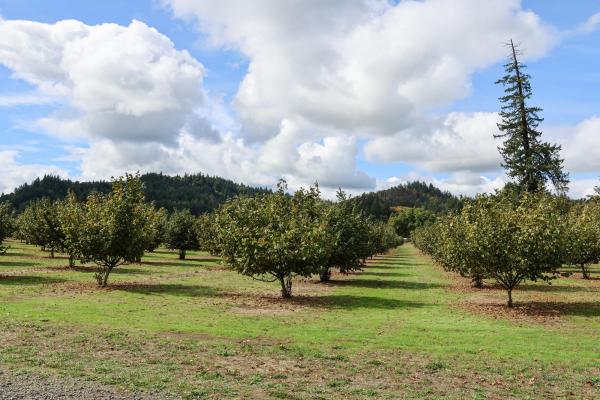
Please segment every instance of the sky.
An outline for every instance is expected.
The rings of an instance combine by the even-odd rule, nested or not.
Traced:
[[[571,179],[570,196],[586,197],[600,181],[600,7],[598,0],[421,0],[252,0],[241,2],[233,0],[103,0],[0,0],[0,192],[11,192],[16,186],[48,173],[79,180],[106,179],[128,172],[206,173],[257,186],[271,186],[284,177],[292,189],[317,183],[328,198],[340,187],[353,194],[381,189],[412,180],[423,180],[456,194],[472,195],[495,190],[507,182],[497,148],[502,143],[495,139],[502,88],[493,83],[503,74],[502,65],[507,55],[506,41],[512,39],[521,46],[535,92],[530,104],[543,108],[543,139],[562,145],[561,156]]]

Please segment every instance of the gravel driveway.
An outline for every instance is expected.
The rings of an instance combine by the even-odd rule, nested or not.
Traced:
[[[42,377],[25,374],[16,374],[0,369],[0,400],[64,400],[68,399],[87,400],[140,400],[161,399],[176,400],[173,397],[158,393],[149,393],[137,394],[124,392],[112,387],[95,382],[72,378],[60,377]]]

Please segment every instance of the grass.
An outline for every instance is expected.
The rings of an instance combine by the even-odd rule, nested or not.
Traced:
[[[176,253],[162,249],[144,257],[142,264],[120,266],[110,276],[108,289],[100,289],[95,284],[92,264],[70,270],[64,257],[51,259],[37,248],[11,241],[8,253],[0,258],[0,362],[5,368],[43,374],[77,376],[132,390],[162,390],[188,399],[221,398],[326,399],[400,398],[592,398],[600,396],[600,267],[592,267],[592,281],[581,280],[579,274],[557,280],[551,286],[541,283],[526,284],[514,293],[517,306],[513,311],[504,308],[505,294],[488,283],[483,291],[472,289],[464,279],[443,272],[409,245],[374,259],[364,271],[348,275],[334,275],[332,282],[324,285],[308,279],[294,282],[294,300],[280,300],[277,285],[254,281],[223,268],[217,259],[200,252],[189,252],[189,260],[179,261]]]

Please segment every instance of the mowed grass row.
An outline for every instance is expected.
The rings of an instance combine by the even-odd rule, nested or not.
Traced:
[[[91,264],[68,270],[66,257],[52,259],[35,247],[11,241],[9,252],[0,258],[0,362],[8,369],[78,376],[136,390],[143,389],[162,390],[189,398],[437,398],[528,398],[554,397],[593,398],[600,395],[600,269],[594,265],[590,282],[580,279],[577,274],[557,280],[550,286],[543,283],[526,284],[515,292],[516,309],[508,313],[504,306],[504,292],[496,289],[472,290],[462,279],[444,273],[408,244],[373,260],[364,271],[348,275],[335,275],[328,285],[305,279],[296,281],[292,301],[279,298],[277,285],[253,280],[221,267],[219,259],[202,252],[190,252],[188,260],[179,261],[176,253],[162,249],[146,255],[141,263],[115,268],[106,289],[98,288],[93,276],[95,269]]]

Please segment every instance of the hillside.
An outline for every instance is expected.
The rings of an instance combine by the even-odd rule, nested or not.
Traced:
[[[387,219],[395,207],[422,207],[437,212],[443,212],[455,209],[460,208],[462,202],[461,198],[455,196],[448,192],[442,191],[431,184],[417,181],[403,184],[387,189],[375,192],[365,193],[350,200],[356,202],[363,211],[379,219]]]
[[[154,202],[157,207],[163,207],[169,210],[184,208],[190,209],[192,213],[197,214],[210,211],[228,199],[237,195],[249,195],[266,192],[267,190],[245,186],[226,179],[199,174],[179,176],[171,176],[155,173],[149,173],[141,176],[144,186],[147,200]],[[86,182],[73,181],[55,176],[44,176],[44,177],[22,185],[16,189],[13,193],[0,195],[0,202],[9,201],[17,211],[22,211],[29,201],[45,197],[53,199],[60,199],[65,197],[69,190],[74,191],[80,200],[86,197],[93,191],[105,193],[110,191],[111,183],[106,181]]]

